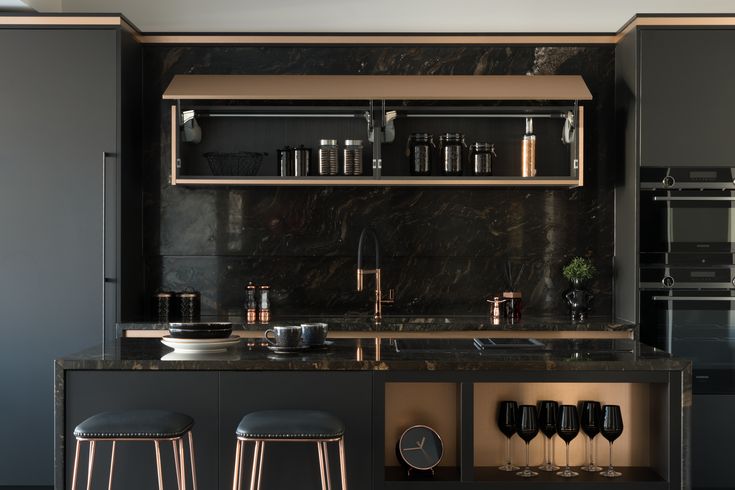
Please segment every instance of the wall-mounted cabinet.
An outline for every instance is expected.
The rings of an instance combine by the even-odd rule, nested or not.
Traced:
[[[735,129],[735,65],[730,61],[735,47],[735,28],[647,28],[639,30],[638,67],[640,78],[639,100],[640,106],[640,165],[665,167],[684,166],[735,166],[731,142]]]
[[[578,102],[592,97],[580,76],[425,76],[177,75],[162,97],[176,102],[171,108],[171,185],[287,185],[414,186],[548,186],[575,187],[583,185],[584,111]],[[281,170],[280,148],[309,148],[310,152],[308,171],[293,176]],[[447,173],[441,135],[462,134],[461,170]],[[319,175],[319,141],[337,140],[338,173]],[[535,175],[522,177],[523,141],[528,122],[532,120],[537,170]],[[410,150],[411,134],[430,134],[427,150],[428,168],[418,176],[412,168],[416,157]],[[347,140],[361,140],[363,168],[359,175],[346,175],[344,152]],[[490,172],[476,172],[471,148],[475,145],[494,145]]]

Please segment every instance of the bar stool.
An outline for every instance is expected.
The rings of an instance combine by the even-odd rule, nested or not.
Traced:
[[[96,442],[111,441],[112,445],[109,472],[108,490],[112,488],[116,443],[120,441],[150,441],[154,443],[157,467],[158,489],[163,490],[163,482],[160,446],[160,442],[171,441],[172,445],[177,479],[177,489],[186,490],[186,477],[184,447],[184,436],[188,435],[192,482],[193,489],[197,490],[193,436],[191,430],[194,422],[192,418],[184,414],[161,410],[124,410],[99,413],[85,420],[75,428],[76,447],[72,479],[72,490],[76,488],[81,442],[89,442],[89,457],[87,477],[87,490],[91,489]]]
[[[322,490],[331,490],[331,482],[327,442],[338,442],[342,490],[347,490],[344,438],[344,424],[336,417],[326,412],[309,410],[273,410],[253,412],[244,416],[236,430],[237,440],[233,481],[233,490],[240,490],[242,482],[243,450],[247,441],[255,443],[250,485],[251,490],[260,489],[263,466],[263,458],[266,442],[313,442],[317,443]]]

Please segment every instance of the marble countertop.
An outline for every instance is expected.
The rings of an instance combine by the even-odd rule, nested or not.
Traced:
[[[397,339],[335,339],[329,347],[323,350],[294,355],[275,355],[258,339],[244,339],[236,346],[223,353],[194,355],[174,353],[157,339],[123,338],[109,344],[57,359],[57,369],[112,370],[360,370],[407,370],[430,371],[455,370],[535,370],[674,371],[689,369],[691,363],[631,340],[584,340],[550,339],[541,341],[539,346],[524,348],[494,348],[478,350],[471,339]]]
[[[512,331],[585,332],[636,332],[636,324],[613,320],[609,317],[591,317],[584,321],[573,321],[568,317],[525,316],[520,322],[509,322],[504,320],[497,324],[490,321],[487,316],[426,316],[418,317],[396,316],[384,316],[382,323],[377,323],[369,316],[327,316],[323,317],[301,316],[284,316],[276,317],[267,324],[244,324],[240,316],[222,316],[216,317],[202,318],[202,321],[228,321],[233,323],[233,328],[237,330],[254,331],[261,331],[274,325],[293,324],[312,322],[327,322],[331,332],[421,332],[444,331]],[[168,324],[149,322],[131,322],[117,324],[118,336],[122,336],[126,331],[161,330],[168,330]]]

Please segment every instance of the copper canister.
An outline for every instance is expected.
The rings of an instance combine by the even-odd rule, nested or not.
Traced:
[[[522,177],[535,177],[537,172],[536,165],[536,137],[533,133],[533,118],[526,118],[526,130],[522,140],[522,158],[521,171]]]

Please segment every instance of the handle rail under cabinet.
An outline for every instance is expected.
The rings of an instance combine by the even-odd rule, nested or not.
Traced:
[[[665,202],[676,201],[700,201],[704,202],[713,201],[735,201],[735,197],[715,196],[654,196],[653,199],[655,201],[661,201]]]
[[[653,301],[718,301],[735,302],[735,296],[653,296]]]

